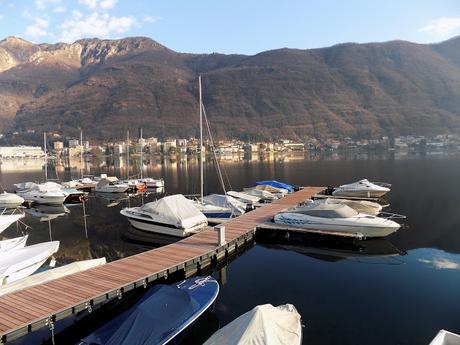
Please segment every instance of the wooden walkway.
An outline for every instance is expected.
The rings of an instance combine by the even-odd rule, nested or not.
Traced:
[[[0,336],[3,343],[45,326],[52,327],[56,321],[86,309],[90,311],[92,306],[116,297],[121,298],[123,293],[138,287],[146,286],[147,283],[180,270],[187,271],[201,268],[209,264],[212,259],[218,259],[233,251],[239,246],[254,237],[257,225],[271,219],[278,212],[287,207],[295,205],[321,191],[324,187],[306,187],[275,202],[262,207],[225,223],[226,244],[219,247],[217,243],[217,235],[215,229],[210,227],[202,232],[165,246],[122,259],[97,267],[16,292],[11,293],[0,297]]]

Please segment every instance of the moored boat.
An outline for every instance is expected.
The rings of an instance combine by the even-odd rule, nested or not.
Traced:
[[[127,192],[130,188],[128,184],[124,183],[118,183],[107,178],[103,178],[98,181],[98,182],[95,188],[96,193],[97,192],[108,193],[123,193]]]
[[[33,274],[40,266],[42,266],[49,257],[58,251],[59,247],[59,241],[55,241],[53,242],[47,242],[25,247],[11,251],[6,255],[0,257],[0,285],[5,285]]]
[[[59,267],[47,270],[39,273],[33,274],[29,276],[15,281],[6,285],[0,286],[0,296],[9,293],[20,290],[40,284],[72,274],[105,264],[107,259],[103,258],[97,258],[99,259],[84,260],[75,262]]]
[[[161,178],[155,179],[157,178],[145,177],[147,178],[143,178],[139,179],[139,181],[145,183],[146,187],[149,188],[159,188],[164,187],[164,180]]]
[[[7,213],[5,212],[6,208],[0,215],[0,233],[1,233],[14,223],[25,217],[25,213]]]
[[[56,188],[56,184],[45,183],[43,184],[38,184],[31,182],[27,182],[25,183],[15,184],[16,189],[17,187],[16,193],[27,201],[34,202],[40,204],[62,204],[69,195],[62,190],[62,186]]]
[[[181,194],[178,194],[165,197],[156,201],[148,203],[142,206],[138,207],[125,208],[120,211],[122,215],[126,216],[131,225],[136,228],[141,230],[154,232],[179,237],[184,237],[201,230],[207,226],[207,219],[192,203]]]
[[[384,237],[396,231],[400,228],[400,224],[392,220],[360,213],[348,206],[343,204],[328,204],[313,202],[308,204],[295,207],[281,212],[276,215],[274,219],[275,223],[294,227],[298,227],[308,229],[335,232],[341,232],[349,234],[356,234],[365,237]]]
[[[436,336],[430,343],[429,345],[460,345],[460,335],[459,335],[455,333],[444,330],[440,330]]]
[[[356,182],[348,184],[341,185],[333,190],[332,195],[337,196],[341,196],[369,198],[379,198],[390,192],[389,185],[382,185],[371,182],[366,179],[363,179]]]
[[[119,315],[83,339],[80,345],[104,345],[115,344],[119,345],[146,344],[154,344],[158,345],[170,343],[183,336],[189,326],[213,304],[219,292],[219,285],[213,277],[194,277],[172,285],[156,285],[150,288],[140,300],[132,307]]]
[[[246,212],[247,206],[243,203],[232,197],[227,195],[216,194],[212,194],[203,197],[202,200],[193,200],[192,202],[194,206],[208,218],[230,218],[238,216]]]
[[[301,316],[292,304],[287,304],[276,307],[270,304],[266,304],[257,306],[251,310],[234,320],[211,336],[203,345],[247,345],[251,344],[278,345],[300,345],[302,341],[302,333]]]
[[[329,204],[343,204],[348,206],[360,213],[362,213],[376,216],[382,211],[383,207],[378,203],[365,200],[353,200],[345,199],[327,198],[325,199],[317,200],[314,202]]]
[[[292,185],[281,182],[274,180],[266,180],[262,181],[257,181],[256,184],[257,186],[261,185],[262,186],[269,186],[281,189],[287,190],[289,194],[290,193],[293,193],[295,189]]]
[[[14,208],[23,204],[25,200],[20,196],[16,194],[12,193],[4,192],[0,194],[0,208]]]
[[[252,205],[259,203],[261,200],[261,198],[257,196],[253,195],[243,192],[232,191],[228,191],[227,194],[228,195],[242,202]]]

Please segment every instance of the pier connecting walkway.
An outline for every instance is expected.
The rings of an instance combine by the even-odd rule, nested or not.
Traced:
[[[225,244],[218,245],[216,230],[210,226],[204,231],[171,244],[112,262],[107,264],[5,295],[0,297],[0,336],[3,343],[46,326],[53,328],[55,322],[85,309],[90,312],[93,306],[116,297],[121,298],[124,293],[135,288],[148,286],[147,284],[177,271],[194,272],[227,255],[254,238],[257,226],[272,219],[278,212],[288,207],[293,206],[323,190],[325,187],[306,187],[272,203],[225,222]]]

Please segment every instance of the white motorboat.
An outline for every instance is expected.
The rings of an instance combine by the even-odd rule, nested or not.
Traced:
[[[104,193],[123,193],[127,192],[130,188],[128,184],[124,183],[118,183],[115,181],[111,181],[107,178],[103,178],[98,181],[98,182],[95,188],[96,193],[97,192]]]
[[[350,184],[341,185],[333,190],[332,195],[337,196],[360,197],[367,198],[379,198],[390,192],[389,185],[382,185],[370,182],[366,179],[361,180]]]
[[[193,200],[193,205],[199,210],[208,218],[229,218],[238,216],[246,212],[247,205],[236,199],[232,197],[227,195],[216,194],[212,194],[206,196],[202,198],[202,201],[198,200]]]
[[[5,285],[0,286],[0,296],[9,293],[20,290],[40,284],[72,274],[83,271],[102,265],[106,263],[105,257],[101,258],[74,262],[60,267],[51,269],[38,273],[29,276]]]
[[[381,212],[383,207],[378,203],[365,200],[353,200],[345,199],[327,198],[325,199],[317,200],[314,202],[329,204],[343,204],[348,206],[360,213],[377,216]],[[312,202],[312,200],[308,200],[308,202]]]
[[[366,237],[384,237],[396,231],[400,228],[400,224],[392,220],[360,213],[348,206],[343,204],[328,204],[313,202],[308,204],[295,207],[281,212],[276,215],[274,219],[275,223],[280,224],[308,229],[336,232],[352,233]]]
[[[14,208],[19,206],[23,204],[25,200],[20,196],[16,194],[12,193],[4,192],[0,194],[0,207],[3,208],[3,207],[8,208]]]
[[[41,204],[62,204],[68,196],[69,194],[62,190],[62,186],[52,183],[37,184],[32,182],[27,182],[25,183],[15,184],[16,189],[17,187],[16,193],[26,200],[31,202],[35,202]]]
[[[261,198],[257,196],[245,193],[244,192],[228,191],[227,194],[228,195],[247,204],[253,205],[259,203],[261,200]]]
[[[2,254],[11,250],[19,249],[25,247],[28,238],[28,234],[23,236],[10,239],[7,239],[0,241],[0,254]]]
[[[440,330],[436,336],[430,343],[429,345],[460,345],[460,335],[459,335],[455,333],[444,330]]]
[[[258,344],[275,345],[273,344],[294,345],[300,345],[302,341],[302,332],[301,317],[294,306],[290,304],[283,305],[276,307],[270,304],[266,304],[257,306],[225,326],[212,335],[203,345],[237,345]]]
[[[161,178],[157,179],[149,177],[145,177],[147,178],[143,178],[139,179],[139,181],[145,183],[146,187],[149,188],[159,188],[164,187],[164,180]]]
[[[0,233],[1,233],[14,223],[25,217],[25,213],[6,213],[6,208],[0,215]]]
[[[11,251],[6,255],[0,257],[0,285],[4,285],[26,277],[32,274],[52,255],[58,251],[59,247],[59,241],[55,241],[51,242],[47,242],[34,245]]]
[[[244,188],[243,191],[246,194],[253,195],[257,197],[258,197],[265,202],[271,202],[280,198],[276,195],[269,191],[256,189],[257,188],[253,187],[251,188]]]
[[[120,213],[127,217],[132,226],[138,229],[158,233],[179,237],[184,237],[200,230],[207,226],[207,218],[187,199],[182,194],[178,194],[165,197],[157,201],[151,202],[139,207],[134,207],[122,209]]]

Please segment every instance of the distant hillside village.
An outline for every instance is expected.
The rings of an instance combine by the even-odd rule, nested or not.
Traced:
[[[316,139],[310,139],[305,142],[298,142],[286,139],[273,142],[245,142],[237,140],[225,141],[218,141],[214,146],[216,155],[221,157],[254,153],[277,152],[281,153],[310,151],[371,150],[414,150],[418,151],[447,149],[454,150],[460,150],[460,136],[455,134],[439,135],[434,137],[414,136],[403,136],[395,138],[384,137],[380,139],[364,140],[354,140],[350,138],[345,138],[341,140],[328,140],[320,141]],[[47,140],[47,154],[59,157],[71,157],[81,155],[82,151],[84,155],[105,156],[118,156],[125,155],[129,149],[129,154],[138,154],[142,153],[153,155],[167,155],[184,154],[191,155],[199,152],[199,140],[195,138],[183,139],[176,139],[172,138],[162,141],[154,137],[144,139],[142,138],[91,145],[89,140],[84,140],[81,144],[79,139],[62,139],[59,134],[50,134]],[[6,146],[0,147],[0,158],[6,159],[15,158],[45,158],[45,152],[43,148],[38,146],[20,146]],[[211,152],[212,148],[210,141],[206,141],[204,147],[207,152]]]

